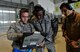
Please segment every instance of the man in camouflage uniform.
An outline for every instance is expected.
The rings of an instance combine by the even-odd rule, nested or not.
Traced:
[[[34,30],[33,25],[29,23],[28,18],[29,20],[29,10],[24,8],[23,7],[20,11],[19,16],[20,14],[20,21],[17,22],[11,25],[7,33],[8,33],[7,36],[9,40],[13,40],[13,45],[12,43],[13,48],[18,48],[19,50],[20,46],[22,39],[23,33],[27,32],[29,32],[27,33],[34,32]],[[14,51],[13,50],[13,52],[14,52]]]

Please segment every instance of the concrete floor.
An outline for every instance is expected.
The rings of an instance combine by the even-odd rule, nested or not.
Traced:
[[[56,52],[66,52],[65,42],[63,37],[62,36],[61,25],[59,25],[59,29],[56,37],[55,38],[55,44]],[[7,40],[7,36],[6,35],[2,35],[2,37],[0,34],[0,52],[11,52],[12,50],[11,44],[13,42],[9,40]],[[47,49],[45,49],[45,52],[47,52]],[[35,52],[35,51],[34,50],[34,52]]]

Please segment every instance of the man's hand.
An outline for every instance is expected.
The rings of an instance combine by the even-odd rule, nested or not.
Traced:
[[[40,43],[39,42],[39,46],[44,47],[45,42],[44,41]]]
[[[71,40],[66,36],[64,37],[66,42],[70,44]]]
[[[78,43],[76,41],[72,41],[71,44],[74,48],[79,48]]]
[[[64,38],[67,43],[69,41],[65,38]]]

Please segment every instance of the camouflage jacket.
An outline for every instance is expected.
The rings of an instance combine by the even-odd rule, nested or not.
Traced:
[[[11,25],[8,30],[7,34],[7,38],[10,40],[13,40],[13,44],[12,45],[16,47],[19,47],[20,46],[20,42],[22,39],[21,38],[24,32],[34,32],[35,29],[34,28],[32,24],[28,23],[24,24],[20,21],[19,22],[11,24]]]

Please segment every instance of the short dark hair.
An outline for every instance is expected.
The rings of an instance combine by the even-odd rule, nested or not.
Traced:
[[[39,5],[35,5],[37,6],[34,6],[33,15],[35,15],[36,17],[36,15],[39,11],[43,11],[43,15],[45,15],[45,11],[43,7]]]
[[[63,3],[60,5],[60,9],[63,9],[61,8],[65,7],[70,10],[74,10],[73,9],[69,3]]]
[[[21,8],[20,12],[19,10],[19,15],[21,19],[21,14],[25,12],[29,13],[29,9],[24,8]]]

